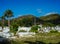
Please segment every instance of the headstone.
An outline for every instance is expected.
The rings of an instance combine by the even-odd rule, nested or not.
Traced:
[[[55,28],[59,33],[60,31],[60,26],[56,26]]]
[[[3,30],[3,32],[9,32],[10,30],[10,28],[8,27],[4,27]]]
[[[43,31],[46,32],[50,32],[50,27],[45,27]]]
[[[0,30],[2,30],[2,27],[0,27]]]
[[[9,38],[11,35],[10,33],[3,33],[3,37]]]

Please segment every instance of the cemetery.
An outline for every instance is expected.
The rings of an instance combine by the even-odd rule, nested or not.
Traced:
[[[31,36],[31,37],[36,34],[36,32],[32,32],[30,31],[32,27],[20,27],[19,25],[18,30],[16,33],[16,36],[23,37],[27,37]],[[60,32],[60,27],[59,26],[51,27],[42,27],[42,25],[37,25],[41,28],[36,29],[38,30],[38,33],[50,33],[51,30],[54,30],[55,32],[55,30],[59,32]],[[1,26],[0,28],[0,36],[8,38],[9,38],[13,37],[12,38],[14,37],[14,33],[10,32],[10,28],[8,27],[4,27],[3,30]]]

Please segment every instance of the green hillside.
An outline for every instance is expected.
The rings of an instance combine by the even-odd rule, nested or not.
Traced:
[[[16,24],[18,26],[27,26],[28,27],[36,24],[40,25],[38,24],[49,25],[53,25],[51,24],[56,25],[60,25],[60,15],[58,14],[49,14],[49,15],[37,17],[32,15],[27,15],[21,16],[17,18],[14,18],[10,20],[11,24],[11,25],[15,25]],[[5,19],[4,26],[7,26],[8,21],[6,20]],[[2,21],[0,19],[0,26],[2,26]]]
[[[20,26],[31,26],[37,24],[43,23],[44,22],[37,17],[32,15],[24,15],[26,16],[21,16],[12,20],[11,19],[11,23],[15,23],[14,22],[18,24]]]
[[[54,20],[59,19],[60,15],[58,14],[51,14],[49,15],[40,17],[40,19],[44,20],[45,21],[50,20]]]
[[[46,23],[51,23],[57,25],[59,25],[60,23],[60,15],[58,14],[51,14],[49,15],[40,17],[40,19],[44,21]]]

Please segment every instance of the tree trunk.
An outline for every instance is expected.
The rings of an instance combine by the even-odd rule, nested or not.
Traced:
[[[8,27],[10,27],[10,20],[8,20]]]
[[[2,19],[2,30],[3,32],[4,23],[4,19]]]
[[[34,25],[36,25],[36,18],[34,18]]]

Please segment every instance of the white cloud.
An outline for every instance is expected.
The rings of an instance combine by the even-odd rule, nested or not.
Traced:
[[[53,14],[57,14],[59,12],[50,12],[46,14],[45,13],[45,17],[47,15]]]
[[[39,13],[42,13],[42,10],[41,9],[37,9],[38,14]]]

